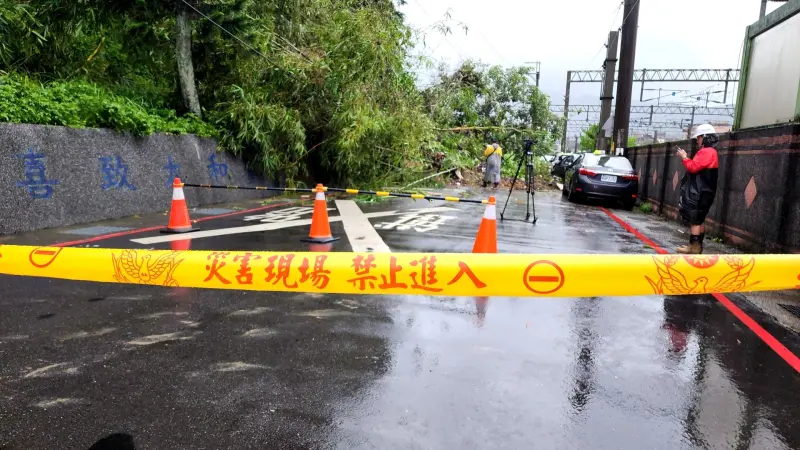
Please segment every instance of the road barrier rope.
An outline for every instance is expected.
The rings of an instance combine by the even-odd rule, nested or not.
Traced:
[[[378,191],[362,190],[347,188],[338,188],[324,187],[324,192],[344,193],[356,195],[374,195],[380,197],[393,197],[417,199],[421,200],[440,201],[480,204],[488,204],[488,199],[466,199],[457,197],[445,196],[429,196],[421,194],[407,193],[400,193],[384,191]],[[317,189],[311,188],[293,188],[287,187],[283,188],[277,187],[257,186],[253,187],[247,186],[223,185],[200,184],[184,183],[183,187],[189,187],[221,189],[255,190],[296,193],[315,193]]]
[[[500,296],[511,297],[585,297],[651,295],[681,295],[795,289],[800,287],[800,255],[713,255],[691,256],[665,255],[538,255],[504,254],[364,253],[259,252],[241,251],[203,251],[40,247],[1,245],[0,250],[0,274],[110,283],[120,283],[199,288],[352,294],[426,295],[480,297]]]

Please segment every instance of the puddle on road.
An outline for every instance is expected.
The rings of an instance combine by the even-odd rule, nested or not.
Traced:
[[[79,371],[78,367],[70,366],[70,363],[58,363],[42,367],[32,371],[23,376],[24,379],[33,378],[38,378],[53,377],[65,375],[76,375]]]
[[[110,327],[106,328],[102,328],[98,330],[94,331],[82,331],[70,334],[65,336],[60,339],[62,341],[77,339],[81,339],[91,337],[101,336],[113,332],[118,328]]]
[[[89,402],[83,399],[71,398],[54,398],[56,399],[43,400],[34,404],[30,405],[39,408],[48,409],[59,406],[65,406],[81,404],[86,404]]]
[[[271,308],[263,307],[258,307],[248,310],[239,310],[231,313],[228,315],[232,317],[243,316],[249,316],[261,314],[268,312],[273,310]]]
[[[250,370],[263,369],[267,369],[267,367],[262,365],[252,364],[239,361],[240,362],[235,362],[217,363],[212,366],[212,370],[219,372],[238,372]]]
[[[146,336],[127,342],[128,345],[146,346],[164,342],[182,340],[188,340],[194,338],[191,336],[187,336],[182,332],[175,332],[166,334],[152,335]]]
[[[272,336],[278,333],[273,330],[266,328],[256,328],[258,329],[253,329],[246,332],[242,334],[242,337],[255,338],[263,338]]]

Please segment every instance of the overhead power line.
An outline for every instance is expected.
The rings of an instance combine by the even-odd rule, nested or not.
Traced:
[[[637,0],[634,4],[630,11],[625,17],[622,22],[619,28],[620,31],[628,19],[632,13],[635,9],[636,6],[639,2],[639,0]]]
[[[278,67],[275,63],[271,61],[268,57],[252,46],[231,32],[226,29],[221,25],[199,10],[186,0],[181,0],[181,2],[190,8],[205,19],[224,32],[235,39],[245,47],[257,54],[277,67]]]
[[[694,111],[696,115],[716,115],[733,117],[734,113],[734,105],[715,107],[672,106],[668,105],[654,106],[640,105],[631,107],[630,112],[636,114],[655,114],[678,115],[685,115],[690,114]],[[601,105],[569,105],[569,114],[598,113],[601,111]],[[550,112],[564,112],[564,105],[550,105]]]
[[[688,82],[706,81],[739,82],[740,70],[734,69],[640,69],[634,71],[634,82],[651,81],[665,81]],[[570,83],[581,82],[603,82],[604,71],[600,70],[571,70]],[[615,75],[615,82],[618,80]]]
[[[624,5],[624,1],[621,1],[618,7],[617,7],[615,11],[615,15],[609,28],[613,27],[614,22],[615,23],[618,16]],[[603,49],[606,48],[606,43],[603,43],[600,47],[598,51],[593,57],[591,60],[590,64],[593,64],[596,59],[598,55],[600,55]]]

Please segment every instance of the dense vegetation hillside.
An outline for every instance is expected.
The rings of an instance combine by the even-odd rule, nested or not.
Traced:
[[[490,67],[467,60],[455,71],[442,70],[435,84],[420,88],[410,68],[420,62],[411,53],[421,34],[408,26],[391,0],[76,0],[0,0],[0,121],[111,128],[136,134],[166,133],[194,133],[217,138],[224,149],[244,156],[254,169],[270,174],[281,172],[294,181],[306,178],[358,186],[377,186],[417,178],[430,171],[436,154],[445,154],[444,166],[474,166],[486,141],[496,136],[506,148],[519,148],[523,136],[538,136],[537,152],[548,152],[561,124],[549,111],[549,99],[532,85],[529,69]]]

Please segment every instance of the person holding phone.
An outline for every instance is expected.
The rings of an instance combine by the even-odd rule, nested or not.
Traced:
[[[709,124],[703,124],[696,128],[693,136],[697,141],[698,150],[694,158],[690,158],[684,149],[678,147],[677,154],[681,159],[686,171],[681,184],[681,192],[679,200],[679,208],[681,216],[684,220],[689,222],[691,231],[689,245],[677,248],[677,252],[683,254],[702,254],[705,234],[704,221],[714,201],[717,188],[719,161],[717,152],[715,148],[719,141],[715,128]]]

